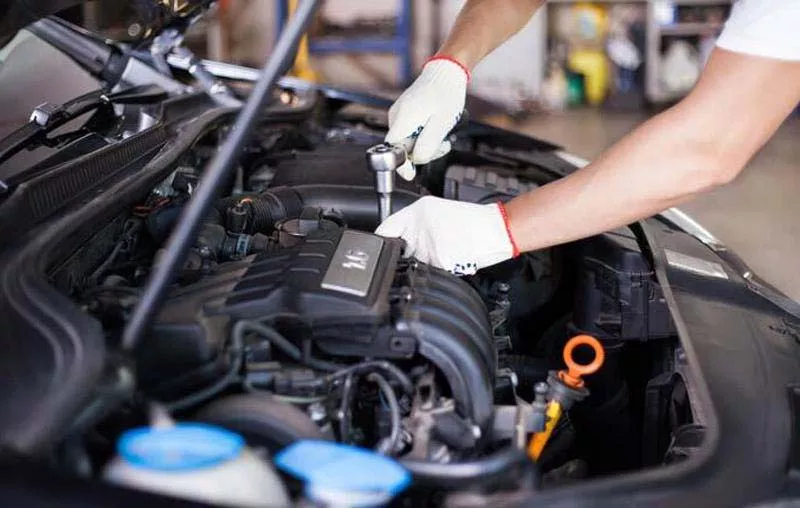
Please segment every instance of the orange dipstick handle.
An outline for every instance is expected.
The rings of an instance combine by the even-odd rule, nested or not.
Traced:
[[[581,335],[572,338],[567,342],[563,354],[568,369],[559,371],[558,376],[561,382],[572,389],[579,390],[585,385],[582,377],[594,373],[600,369],[605,359],[604,349],[597,339],[588,335]],[[565,408],[560,400],[549,400],[546,410],[546,422],[544,430],[533,435],[528,445],[528,454],[534,461],[538,461],[545,446],[549,440]],[[594,353],[594,359],[588,364],[578,363],[573,356],[575,349],[580,346],[590,346]]]
[[[603,347],[597,339],[588,335],[579,335],[569,340],[564,348],[563,355],[567,370],[563,370],[559,372],[559,377],[567,386],[577,389],[583,387],[584,383],[582,377],[597,372],[602,366],[605,359],[605,355]],[[577,362],[573,356],[575,349],[580,346],[588,346],[594,351],[594,358],[589,364],[581,364]]]

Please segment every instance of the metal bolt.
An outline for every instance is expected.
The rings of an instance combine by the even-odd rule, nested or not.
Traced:
[[[544,402],[549,391],[549,386],[544,382],[537,382],[534,388],[535,397],[535,401],[540,402]]]
[[[473,425],[471,431],[472,429],[472,434],[475,439],[478,440],[481,438],[482,434],[481,428],[476,425]]]
[[[142,27],[143,26],[138,23],[134,23],[130,25],[129,26],[127,32],[130,37],[138,37],[142,32]]]
[[[318,402],[314,402],[307,407],[307,412],[311,420],[318,424],[325,421],[327,418],[327,412],[325,408],[322,404]]]

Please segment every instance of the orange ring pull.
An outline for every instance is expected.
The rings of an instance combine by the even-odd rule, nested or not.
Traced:
[[[605,358],[605,352],[600,342],[594,337],[587,335],[579,335],[569,340],[564,349],[563,355],[567,370],[563,370],[559,372],[559,377],[564,383],[573,388],[581,388],[584,383],[582,377],[597,372],[603,365]],[[594,353],[594,359],[588,364],[582,364],[577,362],[573,356],[573,354],[576,348],[583,345],[591,347]]]

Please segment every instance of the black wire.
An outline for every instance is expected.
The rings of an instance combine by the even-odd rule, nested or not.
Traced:
[[[118,241],[108,256],[93,272],[89,277],[90,284],[95,284],[99,280],[102,275],[115,260],[118,255],[122,250],[124,246],[124,242]]]
[[[327,377],[331,382],[340,377],[355,373],[360,374],[364,374],[372,372],[376,370],[381,370],[392,377],[401,387],[407,395],[413,395],[414,391],[414,387],[410,378],[401,370],[390,362],[383,360],[370,360],[349,366],[328,375]]]
[[[213,384],[201,390],[181,399],[162,404],[170,412],[177,412],[190,408],[208,400],[220,394],[230,386],[239,380],[239,371],[241,370],[244,360],[244,347],[243,334],[237,334],[235,333],[231,335],[231,344],[228,350],[230,357],[230,365],[229,369],[223,377]]]
[[[343,383],[342,390],[339,413],[337,416],[339,417],[339,430],[340,440],[345,444],[349,444],[350,428],[350,418],[349,409],[351,404],[355,386],[356,386],[358,378],[353,374],[348,374]]]
[[[393,389],[387,380],[379,374],[375,373],[370,373],[366,379],[377,384],[389,407],[391,423],[390,424],[391,429],[389,437],[381,440],[376,450],[383,455],[393,455],[397,451],[401,437],[401,412],[398,400]]]
[[[292,359],[309,367],[328,372],[335,372],[344,368],[344,366],[313,358],[304,358],[302,350],[273,328],[256,321],[240,320],[234,326],[232,334],[243,337],[246,332],[254,332],[275,346]]]
[[[260,322],[248,320],[242,320],[235,323],[232,334],[239,335],[242,339],[247,331],[254,332],[275,346],[292,359],[313,369],[330,372],[325,378],[324,382],[333,382],[342,377],[352,374],[367,374],[376,370],[382,371],[398,383],[407,395],[413,395],[414,389],[411,379],[401,370],[390,362],[383,360],[371,360],[349,366],[345,366],[310,357],[306,358],[301,349],[273,328]]]

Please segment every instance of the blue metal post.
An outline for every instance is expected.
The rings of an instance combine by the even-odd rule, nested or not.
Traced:
[[[413,5],[412,0],[402,0],[400,8],[401,10],[398,20],[397,27],[397,35],[400,39],[401,43],[401,52],[400,56],[401,62],[400,72],[401,82],[403,86],[410,84],[412,77],[412,49],[413,27]]]
[[[276,8],[275,32],[274,36],[276,41],[277,41],[283,29],[288,18],[288,0],[275,0]]]
[[[397,56],[399,60],[398,71],[400,86],[404,86],[410,83],[413,77],[412,41],[413,35],[413,0],[399,0],[399,10],[394,34],[390,37],[373,36],[352,38],[334,37],[325,37],[309,40],[309,52],[316,54],[349,53],[387,53]],[[276,39],[280,34],[288,17],[288,0],[275,0],[276,6]]]

